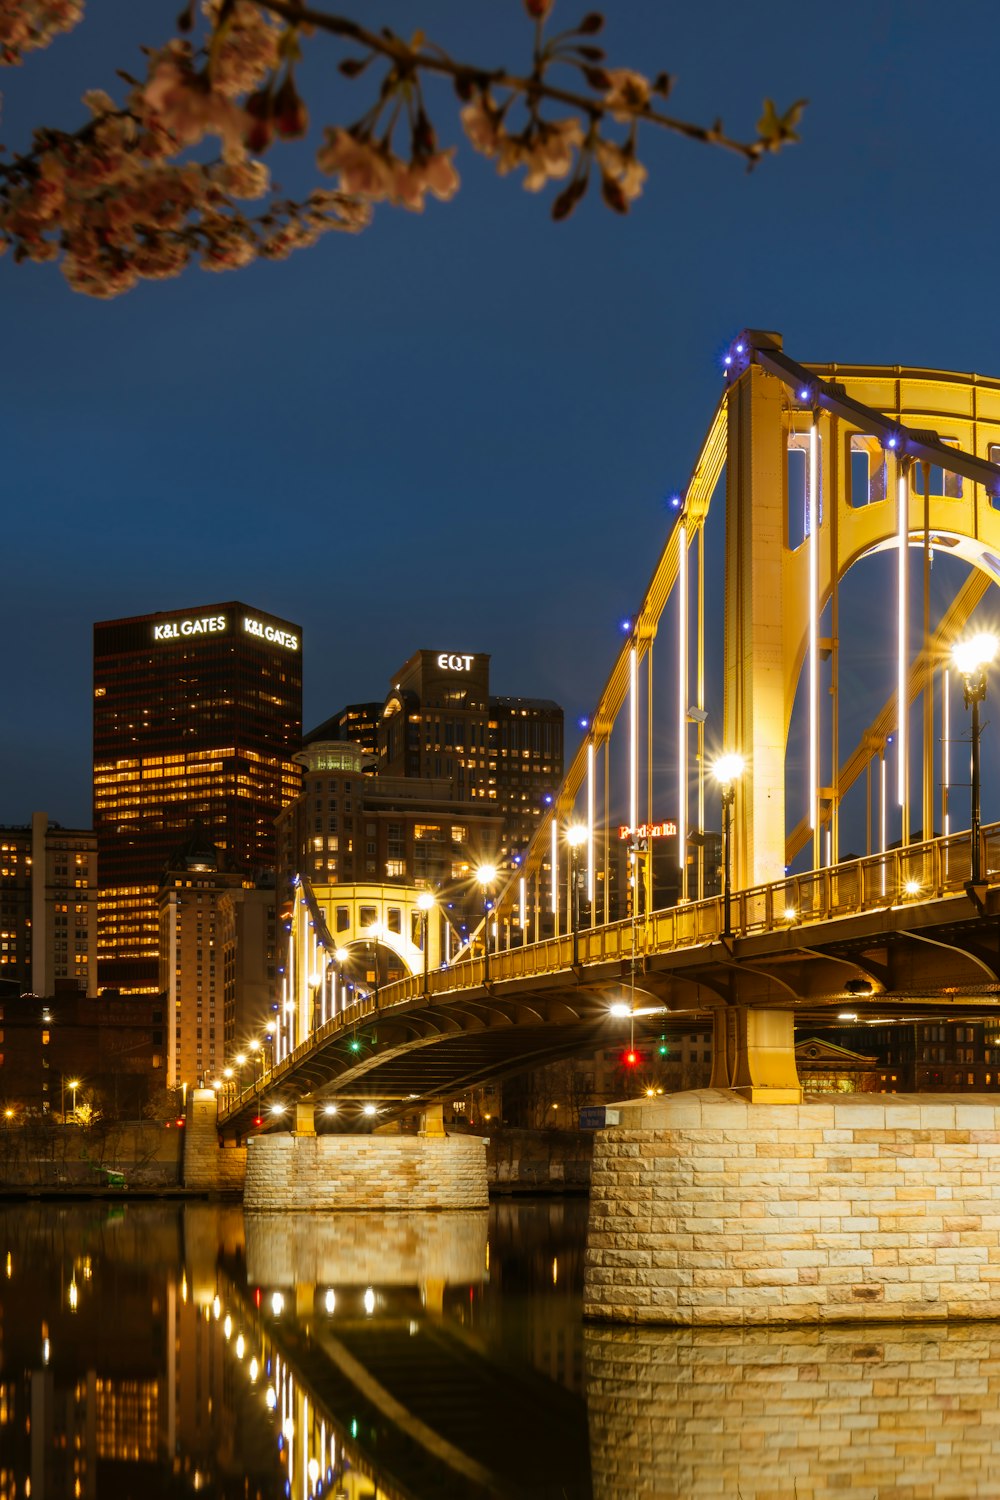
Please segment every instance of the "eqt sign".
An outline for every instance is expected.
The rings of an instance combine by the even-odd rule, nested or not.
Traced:
[[[470,671],[474,660],[474,654],[459,654],[443,652],[437,655],[437,664],[440,669],[448,671]]]

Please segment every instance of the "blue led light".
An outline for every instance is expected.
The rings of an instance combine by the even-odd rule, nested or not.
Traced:
[[[728,367],[732,365],[732,355],[726,355],[723,360],[724,365]]]
[[[745,345],[741,342],[736,345],[736,352],[739,354],[743,354],[745,351]]]
[[[895,449],[897,445],[897,440],[895,436],[889,438],[888,443],[888,447],[891,449]]]
[[[808,388],[802,388],[799,393],[799,398],[803,403],[809,399],[809,392]]]
[[[630,619],[626,618],[621,620],[620,624],[620,628],[623,633],[629,633],[632,627],[632,623]]]
[[[553,798],[551,794],[545,794],[544,801],[545,805],[551,805]]]
[[[580,716],[578,723],[580,728],[585,730],[588,726],[588,718],[585,716]]]

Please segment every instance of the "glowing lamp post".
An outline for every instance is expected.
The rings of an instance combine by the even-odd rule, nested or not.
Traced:
[[[980,720],[980,705],[986,698],[987,668],[996,656],[999,642],[995,636],[987,632],[982,632],[955,645],[952,652],[952,662],[963,679],[965,708],[972,710],[971,733],[971,885],[976,886],[981,883],[980,750],[981,725]]]
[[[436,898],[431,892],[423,892],[417,898],[416,905],[421,914],[421,939],[423,951],[423,992],[426,997],[428,993],[429,961],[429,945],[428,941],[430,912],[436,905]]]
[[[745,762],[739,754],[727,753],[718,758],[712,769],[721,791],[723,821],[722,836],[723,876],[723,937],[732,938],[731,909],[731,837],[732,811],[735,799],[735,786],[745,768]]]
[[[566,831],[566,841],[570,850],[570,907],[572,942],[572,964],[575,969],[579,962],[579,918],[580,912],[578,866],[578,854],[580,849],[589,839],[589,828],[583,824],[572,824]]]
[[[497,875],[496,866],[486,863],[477,868],[475,878],[483,894],[484,926],[484,982],[489,984],[490,976],[490,945],[489,922],[492,905],[491,894]]]

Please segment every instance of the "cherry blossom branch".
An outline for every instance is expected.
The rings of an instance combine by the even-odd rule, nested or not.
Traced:
[[[71,287],[93,296],[115,296],[138,282],[178,274],[193,256],[206,270],[230,269],[260,258],[280,258],[334,229],[354,232],[366,226],[378,201],[421,212],[429,195],[447,201],[459,188],[454,145],[442,149],[425,103],[423,81],[432,77],[449,80],[459,99],[461,127],[473,148],[494,161],[500,176],[519,170],[529,192],[563,180],[551,210],[557,220],[572,214],[596,170],[605,204],[623,214],[642,190],[648,173],[637,157],[639,127],[653,126],[738,154],[750,165],[795,139],[804,100],[780,114],[767,99],[754,140],[735,140],[717,122],[709,128],[663,113],[673,82],[664,72],[652,80],[630,69],[609,67],[593,39],[603,30],[603,16],[591,11],[573,28],[546,38],[544,24],[555,0],[522,0],[533,26],[532,69],[524,75],[458,61],[418,32],[410,42],[294,0],[200,0],[208,31],[200,48],[179,37],[148,53],[145,82],[120,73],[130,90],[123,106],[98,89],[84,96],[93,118],[75,132],[37,129],[30,149],[0,167],[0,253],[11,247],[16,260],[58,261]],[[269,169],[259,158],[277,141],[300,140],[308,130],[308,113],[295,79],[303,42],[320,30],[361,53],[341,57],[337,68],[347,81],[363,76],[374,62],[384,67],[372,100],[352,125],[326,125],[316,159],[320,171],[336,179],[333,188],[316,188],[302,201],[276,200],[252,218],[239,205],[270,193]],[[14,63],[81,19],[83,0],[0,0],[0,63]],[[220,155],[207,163],[190,155],[207,137],[219,140]],[[188,0],[178,24],[185,35],[195,27],[197,0]],[[552,77],[554,69],[571,72],[579,82],[571,88]]]

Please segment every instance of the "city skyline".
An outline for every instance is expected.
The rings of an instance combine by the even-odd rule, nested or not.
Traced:
[[[649,141],[645,192],[622,221],[586,201],[568,225],[552,225],[547,206],[459,146],[463,193],[417,217],[384,211],[358,240],[334,238],[286,263],[212,278],[196,270],[104,305],[72,294],[54,267],[0,265],[7,317],[3,374],[8,529],[8,712],[0,755],[0,820],[23,823],[38,808],[67,825],[89,825],[89,626],[98,620],[242,596],[304,626],[306,726],[384,687],[404,652],[418,644],[492,653],[494,686],[560,701],[569,727],[590,710],[619,647],[618,621],[636,606],[671,523],[669,496],[684,485],[721,388],[720,354],[740,326],[774,327],[795,359],[914,364],[1000,374],[981,294],[992,272],[988,233],[961,234],[951,210],[917,212],[934,174],[947,176],[950,203],[979,202],[978,164],[968,145],[988,123],[989,48],[973,49],[961,16],[943,20],[932,5],[886,3],[825,17],[778,3],[762,21],[733,2],[719,7],[710,37],[698,15],[610,15],[606,39],[616,61],[677,73],[677,111],[751,131],[763,97],[810,97],[800,144],[746,175],[739,161],[675,140]],[[106,85],[174,20],[111,2],[72,34],[5,75],[5,144],[18,150],[35,124],[77,122],[84,87]],[[455,3],[434,4],[424,23],[462,54],[522,58],[526,44],[523,8],[513,3],[488,24]],[[390,25],[410,11],[395,2],[384,9]]]

